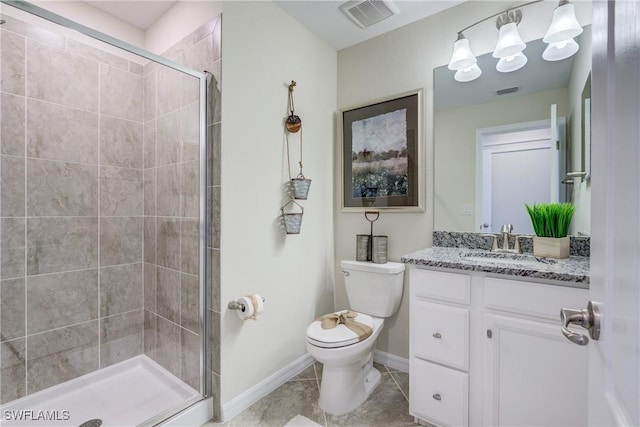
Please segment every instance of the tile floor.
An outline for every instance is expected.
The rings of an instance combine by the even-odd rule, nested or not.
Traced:
[[[401,372],[376,363],[374,365],[382,374],[381,383],[365,403],[353,412],[342,416],[334,416],[324,413],[318,406],[319,389],[323,365],[316,363],[226,423],[208,423],[201,427],[233,426],[246,427],[262,426],[275,427],[283,426],[296,415],[300,414],[323,426],[329,427],[338,426],[358,427],[362,426],[373,427],[418,426],[408,412],[409,377],[407,373]]]

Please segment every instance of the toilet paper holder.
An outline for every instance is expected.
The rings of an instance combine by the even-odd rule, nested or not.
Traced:
[[[239,310],[243,312],[244,312],[246,308],[244,304],[238,301],[230,301],[228,304],[228,309],[235,310]],[[261,296],[262,302],[265,302],[265,298]]]

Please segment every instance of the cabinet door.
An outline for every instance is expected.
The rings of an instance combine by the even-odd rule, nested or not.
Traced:
[[[576,426],[587,425],[588,367],[588,353],[586,347],[581,347],[571,343],[562,336],[559,324],[550,324],[495,315],[485,314],[485,326],[488,332],[485,338],[485,359],[484,426]]]

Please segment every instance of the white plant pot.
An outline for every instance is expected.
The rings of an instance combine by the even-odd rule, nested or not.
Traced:
[[[543,237],[533,236],[533,252],[535,256],[554,258],[562,259],[563,258],[568,258],[570,254],[570,240],[569,236],[561,238]]]

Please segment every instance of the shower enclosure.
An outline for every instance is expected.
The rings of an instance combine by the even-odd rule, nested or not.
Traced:
[[[205,284],[207,164],[206,141],[207,116],[206,75],[178,63],[153,55],[24,2],[2,2],[0,33],[0,368],[1,425],[154,425],[209,395]],[[200,37],[211,33],[216,23],[200,28]]]

